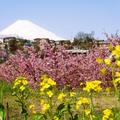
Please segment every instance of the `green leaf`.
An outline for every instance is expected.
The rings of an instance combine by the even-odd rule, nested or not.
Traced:
[[[4,106],[0,103],[0,111],[3,110],[4,110]]]
[[[5,120],[6,115],[4,106],[1,104],[0,105],[0,120]]]
[[[60,119],[65,110],[65,106],[64,103],[61,103],[57,108],[56,112],[56,116]]]
[[[60,111],[65,108],[65,107],[64,103],[61,103],[57,108],[58,111]]]

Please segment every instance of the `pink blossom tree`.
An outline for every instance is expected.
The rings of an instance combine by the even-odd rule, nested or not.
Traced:
[[[0,65],[0,75],[1,79],[3,79],[9,82],[11,82],[18,76],[25,76],[29,81],[32,86],[36,85],[39,80],[40,82],[40,76],[43,74],[47,74],[53,78],[58,84],[58,85],[62,86],[70,84],[72,88],[80,85],[80,82],[83,82],[87,80],[93,80],[98,79],[104,81],[108,80],[107,81],[111,80],[111,73],[109,69],[104,65],[99,64],[96,62],[96,58],[99,57],[104,58],[108,56],[109,56],[109,50],[106,49],[108,48],[102,47],[92,49],[87,55],[80,54],[78,55],[73,55],[67,52],[66,52],[64,48],[60,46],[55,46],[53,47],[49,45],[51,44],[46,43],[42,43],[40,46],[40,51],[36,52],[36,50],[32,47],[25,47],[23,51],[17,51],[15,55],[10,55],[9,59],[4,63]],[[108,72],[104,75],[100,73],[100,69],[104,68],[103,67],[107,69]]]

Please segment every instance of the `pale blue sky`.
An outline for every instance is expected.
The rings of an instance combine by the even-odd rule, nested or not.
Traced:
[[[72,38],[80,31],[88,32],[95,31],[95,36],[98,38],[103,38],[103,34],[104,32],[111,33],[116,33],[117,30],[120,30],[120,0],[0,0],[0,30],[1,30],[14,22],[19,19],[25,19],[30,20],[35,23],[53,32],[62,37],[67,38]]]

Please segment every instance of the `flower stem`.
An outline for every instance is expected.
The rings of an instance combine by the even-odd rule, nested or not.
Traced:
[[[92,92],[90,92],[90,103],[91,115],[90,119],[93,120],[93,116],[92,118],[94,111],[94,107],[92,95]]]
[[[3,81],[1,81],[1,85],[0,92],[0,103],[3,104],[3,90],[4,86]]]
[[[119,92],[116,85],[114,81],[115,81],[115,77],[114,73],[115,71],[115,67],[114,66],[110,67],[112,68],[112,79],[115,90],[115,95],[118,99],[119,97]]]

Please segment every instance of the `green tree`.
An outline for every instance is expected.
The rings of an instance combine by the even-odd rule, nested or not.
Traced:
[[[74,37],[73,46],[76,46],[81,49],[88,49],[92,48],[92,47],[94,44],[95,39],[94,38],[94,31],[90,32],[92,33],[86,33],[82,32],[76,33],[78,34]]]

